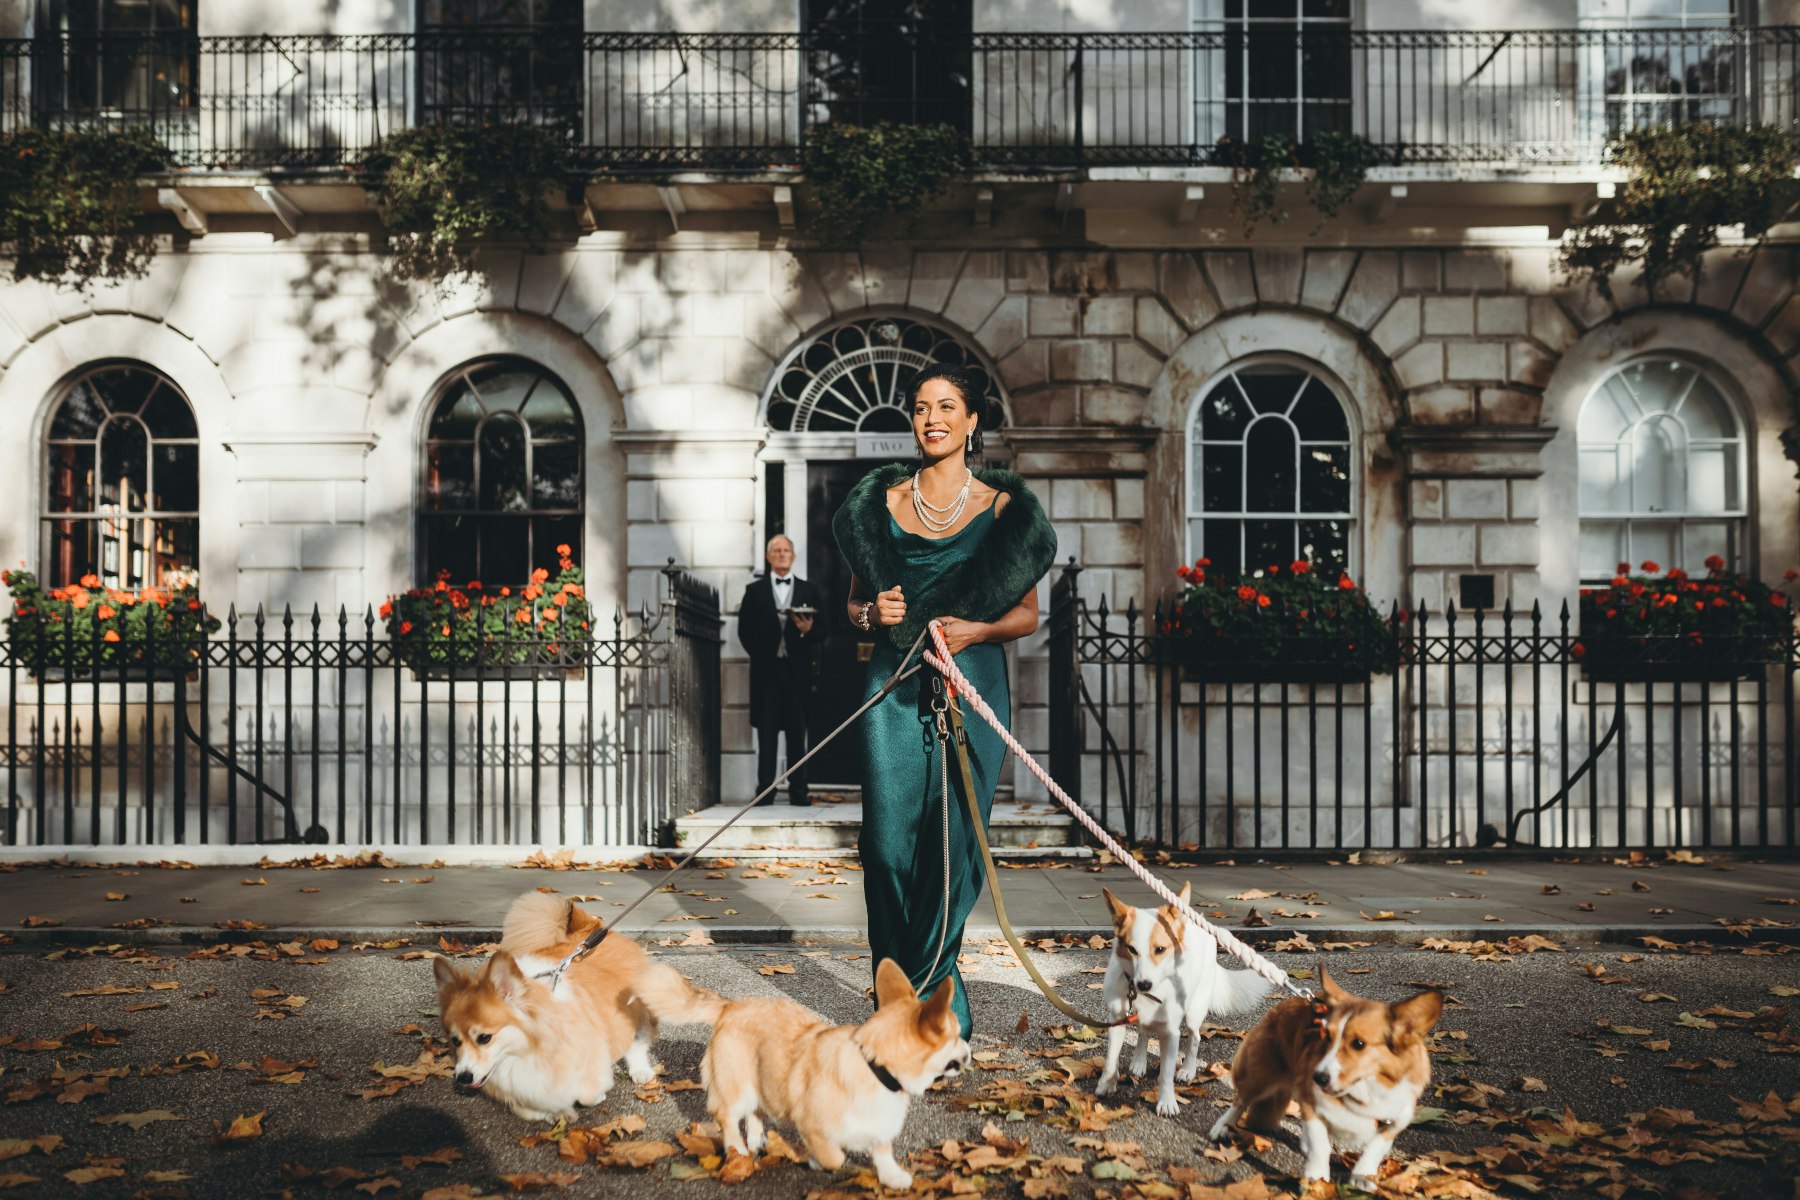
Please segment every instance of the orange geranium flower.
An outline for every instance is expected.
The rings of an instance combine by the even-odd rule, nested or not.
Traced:
[[[82,576],[79,581],[80,585],[85,588],[95,588],[100,587],[102,582],[98,576],[90,573]]]
[[[97,607],[95,615],[99,620],[106,620],[116,615],[116,610],[108,605],[103,604]]]
[[[119,633],[115,630],[107,630],[103,636],[103,641],[110,643],[115,643],[121,640]]]
[[[570,544],[559,544],[556,548],[556,553],[561,557],[565,558],[570,556],[572,552]]]
[[[537,584],[541,584],[547,581],[549,577],[547,569],[541,567],[533,570],[531,577],[531,582]]]

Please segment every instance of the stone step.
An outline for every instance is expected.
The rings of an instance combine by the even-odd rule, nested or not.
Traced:
[[[836,858],[854,858],[862,819],[862,804],[852,801],[818,802],[805,808],[786,805],[761,806],[744,815],[708,848],[706,857],[776,858],[798,853],[827,853]],[[1053,804],[1024,804],[996,801],[991,812],[989,838],[996,857],[1037,857],[1088,858],[1092,852],[1080,843],[1074,820]],[[676,818],[678,844],[684,848],[698,846],[741,810],[741,805],[718,805]]]

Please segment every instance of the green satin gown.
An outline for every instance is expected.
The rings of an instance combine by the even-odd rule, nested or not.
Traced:
[[[932,670],[927,666],[863,717],[863,820],[858,848],[863,866],[872,964],[893,957],[923,996],[947,978],[955,979],[954,1007],[966,1038],[972,1027],[968,1000],[957,965],[966,920],[984,885],[979,850],[968,815],[953,749],[950,756],[949,913],[947,932],[942,935],[945,887],[941,761],[930,712]],[[995,523],[991,506],[954,535],[933,539],[906,532],[888,515],[888,533],[907,574],[900,580],[867,581],[879,590],[898,585],[911,595],[977,554]],[[1005,723],[1010,723],[1010,699],[1003,646],[978,643],[956,656],[957,666]],[[987,723],[965,707],[972,773],[984,824],[988,819],[1006,747]],[[903,654],[887,637],[877,639],[863,698],[873,695],[897,667]]]

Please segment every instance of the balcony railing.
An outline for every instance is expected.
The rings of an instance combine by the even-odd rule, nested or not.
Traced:
[[[583,164],[600,171],[755,171],[796,166],[809,129],[830,120],[943,120],[965,129],[985,166],[1021,170],[1117,165],[1230,165],[1230,144],[1276,132],[1304,139],[1323,130],[1361,133],[1393,163],[1487,164],[1495,167],[1589,165],[1602,161],[1608,139],[1627,127],[1704,122],[1800,128],[1800,26],[1653,30],[1192,32],[1129,34],[973,33],[963,54],[909,47],[902,39],[790,33],[588,33],[578,40],[537,35],[407,34],[232,37],[78,37],[0,41],[0,132],[31,125],[146,126],[156,130],[187,169],[301,169],[351,167],[382,135],[423,122],[529,121],[564,130]]]

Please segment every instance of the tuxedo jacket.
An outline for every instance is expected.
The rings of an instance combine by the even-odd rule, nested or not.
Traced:
[[[803,636],[791,619],[778,617],[772,579],[766,571],[746,588],[739,606],[737,635],[750,660],[751,722],[756,729],[771,721],[779,722],[781,713],[806,704],[812,680],[814,660],[826,631],[826,614],[817,611],[811,633]],[[818,586],[795,575],[791,604],[822,609],[822,592]],[[786,639],[787,658],[778,657],[779,644]]]

